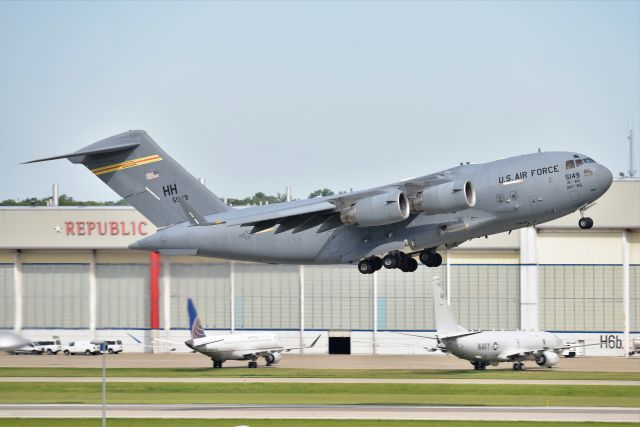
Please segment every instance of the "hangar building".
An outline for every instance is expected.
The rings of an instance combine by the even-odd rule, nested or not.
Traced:
[[[431,278],[436,275],[448,285],[450,302],[462,325],[476,329],[540,329],[558,332],[565,340],[600,344],[584,348],[586,355],[624,355],[633,338],[640,335],[640,180],[615,180],[610,190],[586,213],[596,221],[593,230],[578,230],[578,213],[540,226],[473,240],[444,253],[444,264],[436,269],[421,266],[414,274],[384,269],[373,275],[361,275],[355,266],[310,266],[257,264],[193,257],[169,257],[127,250],[128,244],[155,231],[153,225],[131,207],[0,207],[0,328],[12,329],[33,340],[59,335],[64,342],[97,337],[123,339],[126,351],[150,351],[135,341],[156,337],[183,341],[188,336],[187,297],[193,297],[206,329],[240,331],[270,330],[280,334],[285,345],[309,344],[319,333],[323,335],[317,346],[304,352],[324,353],[393,354],[426,354],[433,341],[396,334],[400,331],[434,331],[431,289]]]

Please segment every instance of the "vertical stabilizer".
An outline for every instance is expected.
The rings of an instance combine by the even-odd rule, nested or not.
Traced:
[[[83,165],[158,227],[162,227],[183,222],[192,219],[186,211],[184,206],[188,206],[191,216],[204,216],[229,210],[230,208],[172,158],[143,130],[134,130],[112,136],[85,147],[73,153],[30,161],[29,163],[65,158],[74,163],[79,163]]]
[[[458,324],[450,307],[447,301],[447,297],[446,288],[441,283],[440,278],[436,276],[432,279],[433,293],[434,313],[437,332],[438,336],[446,336],[466,333],[469,331]]]
[[[189,322],[191,333],[191,338],[193,339],[202,338],[206,336],[206,335],[199,318],[194,304],[192,299],[189,297],[187,307],[189,318]]]

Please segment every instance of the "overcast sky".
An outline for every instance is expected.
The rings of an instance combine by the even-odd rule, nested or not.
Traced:
[[[637,155],[640,143],[640,1],[574,2],[279,2],[190,3],[50,2],[0,2],[0,199],[50,195],[51,183],[60,183],[61,191],[77,199],[117,200],[118,196],[83,167],[64,160],[32,165],[17,165],[26,160],[69,152],[127,129],[143,129],[195,176],[206,177],[208,186],[220,196],[244,197],[259,191],[274,194],[291,185],[295,197],[305,197],[316,188],[360,189],[451,167],[464,160],[478,163],[538,150],[571,150],[588,154],[617,173],[628,168],[627,129],[635,126]]]

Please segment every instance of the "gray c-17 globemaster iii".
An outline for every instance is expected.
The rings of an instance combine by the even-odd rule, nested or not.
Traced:
[[[424,265],[436,267],[443,261],[437,249],[455,247],[470,239],[543,223],[580,210],[579,228],[590,229],[594,222],[581,214],[605,193],[612,183],[612,172],[587,156],[573,152],[538,152],[480,164],[463,164],[443,171],[374,188],[342,194],[241,209],[229,207],[162,150],[145,131],[133,130],[98,141],[73,153],[36,160],[27,163],[66,158],[73,163],[81,163],[159,228],[156,233],[131,244],[130,248],[173,254],[192,255],[280,264],[357,264],[361,273],[370,274],[384,267],[410,272],[417,270],[416,254]]]

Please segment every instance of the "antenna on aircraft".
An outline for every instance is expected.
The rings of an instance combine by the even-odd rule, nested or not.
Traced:
[[[634,178],[636,171],[634,168],[634,163],[633,142],[633,130],[631,129],[630,128],[629,133],[627,138],[629,142],[629,176],[630,178]]]

